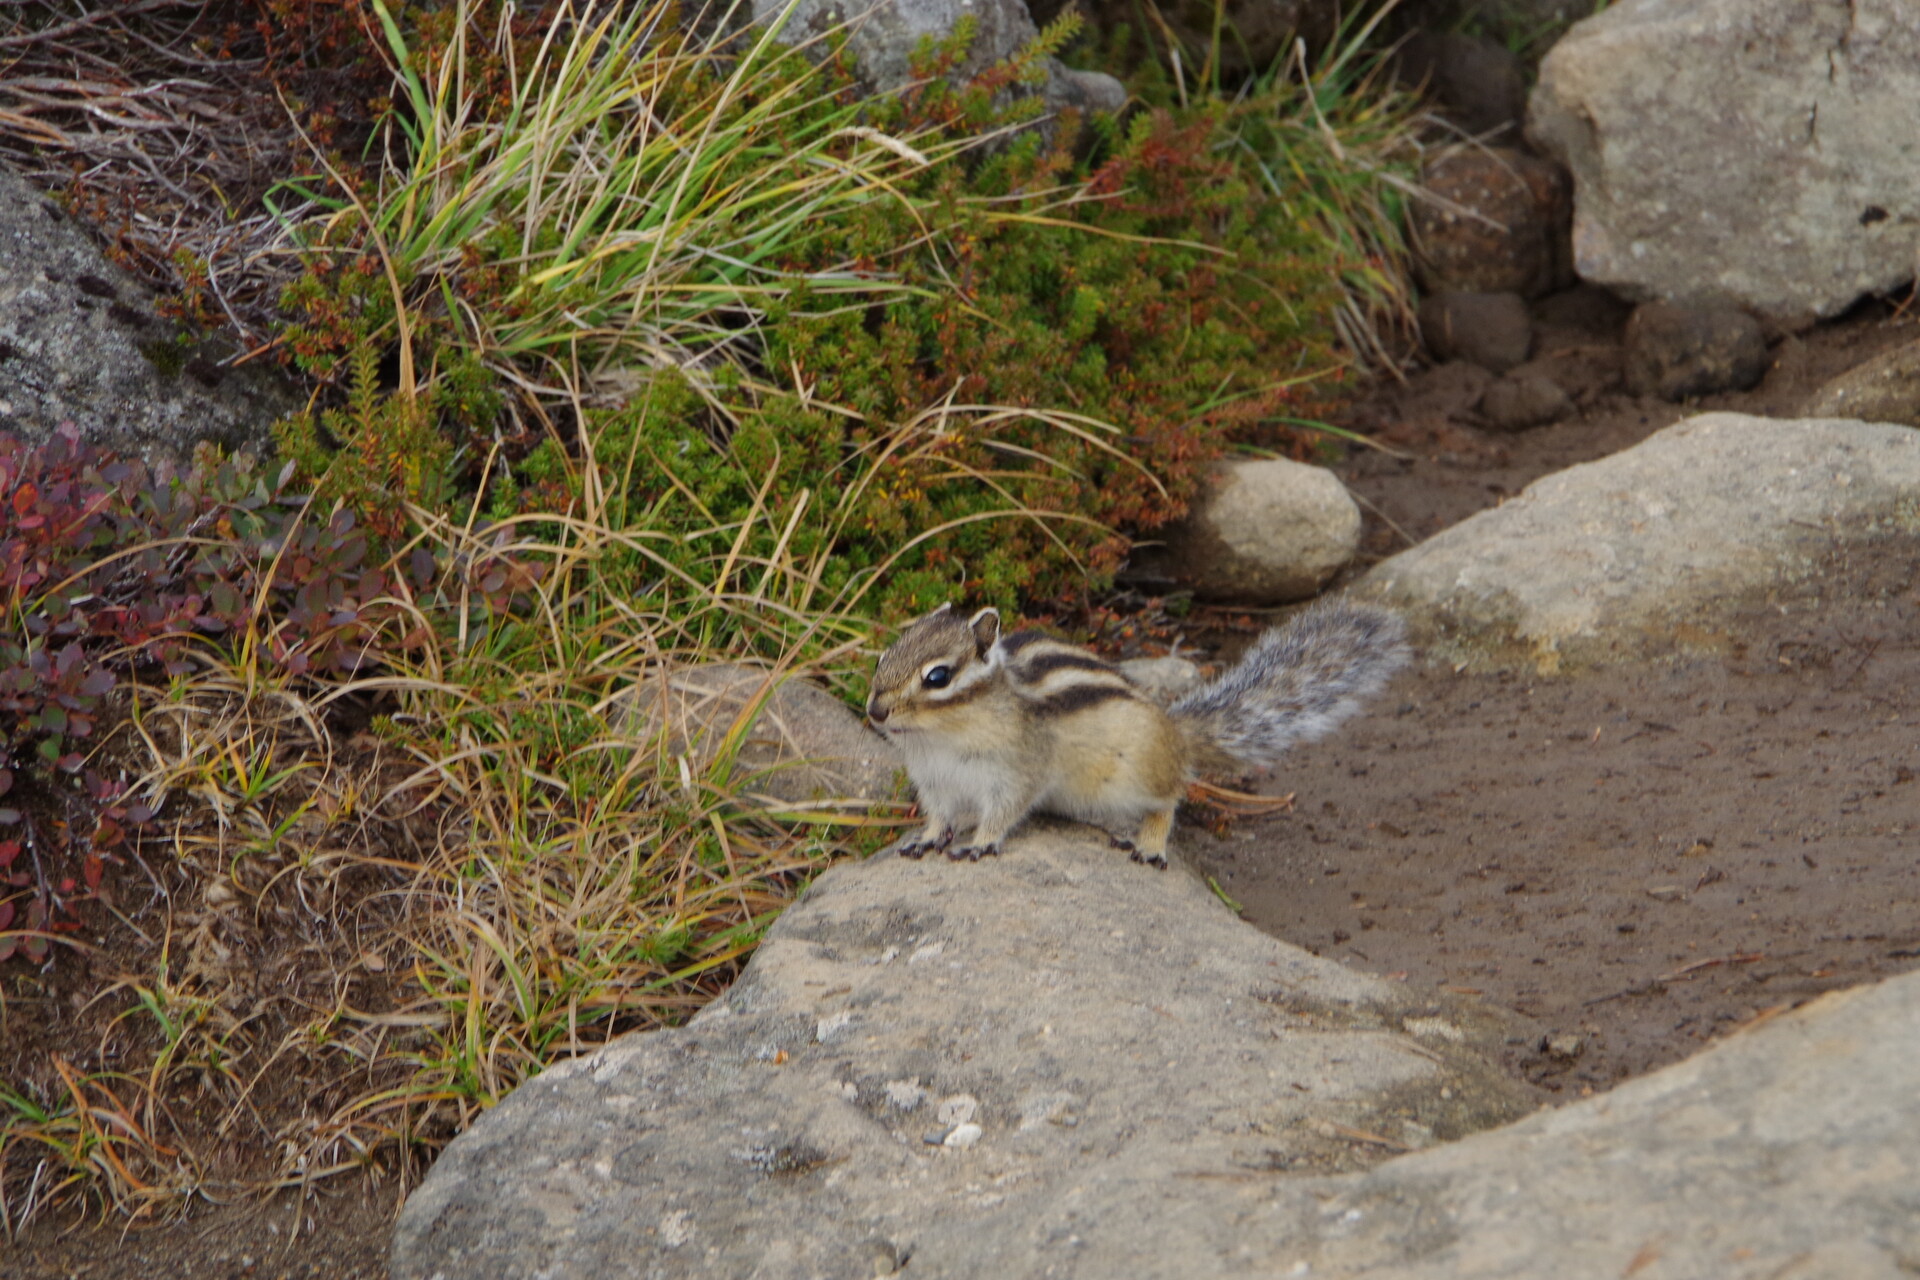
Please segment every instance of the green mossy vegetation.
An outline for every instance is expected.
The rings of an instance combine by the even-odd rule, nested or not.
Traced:
[[[806,601],[894,621],[950,598],[1003,606],[1082,600],[1108,583],[1130,540],[1183,513],[1202,464],[1238,442],[1303,451],[1288,426],[1310,420],[1338,384],[1337,317],[1358,278],[1379,267],[1379,242],[1341,225],[1341,202],[1366,164],[1347,163],[1319,97],[1340,117],[1341,85],[1269,85],[1240,99],[1142,107],[1128,117],[1019,128],[1035,102],[1008,92],[1075,33],[1067,19],[1018,60],[963,86],[947,80],[973,33],[921,49],[922,89],[861,104],[843,58],[806,59],[774,48],[731,61],[680,44],[658,52],[650,108],[688,133],[734,134],[735,154],[716,154],[695,180],[733,202],[699,228],[720,250],[670,280],[677,329],[647,363],[603,322],[569,335],[561,317],[603,314],[609,292],[635,287],[580,250],[580,222],[559,214],[532,228],[494,223],[438,257],[403,245],[395,203],[423,194],[407,180],[367,194],[372,214],[339,219],[287,301],[303,314],[287,339],[306,369],[324,375],[358,361],[353,413],[294,423],[282,436],[290,456],[387,532],[404,502],[445,505],[484,485],[483,508],[495,517],[592,505],[610,526],[648,534],[646,553],[611,557],[609,586],[636,601],[674,574],[707,585],[744,563],[808,563]],[[619,386],[532,443],[486,455],[507,377],[550,374],[559,345]],[[767,190],[812,179],[768,156],[848,165],[862,185],[824,200],[826,214],[754,234],[754,209],[787,210]],[[378,415],[366,400],[366,351],[392,352],[400,298],[425,408]],[[1354,102],[1369,158],[1403,121],[1376,99]],[[527,116],[514,92],[495,84],[489,128],[510,129]],[[927,162],[873,167],[871,138]],[[329,437],[355,465],[327,476]],[[436,423],[444,448],[407,433]],[[499,207],[524,210],[532,197],[502,193]],[[442,57],[452,36],[442,16],[433,30]],[[1360,176],[1376,199],[1392,195],[1372,174]],[[750,267],[708,270],[752,252]]]

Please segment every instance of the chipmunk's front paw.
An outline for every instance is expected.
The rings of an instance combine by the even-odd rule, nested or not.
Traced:
[[[951,843],[954,837],[953,829],[949,828],[935,838],[930,838],[924,833],[901,842],[895,846],[896,852],[903,857],[915,860],[922,859],[929,850],[946,849]]]
[[[954,861],[966,860],[972,862],[978,862],[984,857],[997,857],[1001,851],[1000,845],[996,842],[982,845],[968,845],[948,850],[947,856]]]

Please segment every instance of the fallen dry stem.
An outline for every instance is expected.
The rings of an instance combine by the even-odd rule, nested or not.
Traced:
[[[203,294],[218,313],[186,317],[201,323],[225,322],[252,347],[268,341],[279,294],[300,268],[284,225],[264,201],[273,188],[310,167],[297,133],[280,103],[259,89],[265,60],[243,47],[226,57],[208,56],[226,34],[221,8],[195,0],[134,0],[88,4],[45,2],[19,5],[19,29],[0,39],[0,156],[36,186],[63,195],[82,216],[108,234],[117,257],[153,286],[169,294]],[[283,213],[298,214],[304,202],[288,196]]]

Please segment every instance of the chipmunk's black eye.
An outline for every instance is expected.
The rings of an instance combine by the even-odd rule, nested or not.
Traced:
[[[923,674],[923,684],[930,688],[937,689],[944,688],[949,684],[952,674],[951,670],[948,666],[940,665],[930,669]]]

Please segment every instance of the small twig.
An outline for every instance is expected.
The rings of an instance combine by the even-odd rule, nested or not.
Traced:
[[[1325,1126],[1339,1136],[1358,1142],[1380,1146],[1390,1150],[1405,1152],[1415,1149],[1408,1144],[1374,1133],[1343,1124],[1336,1121],[1327,1120],[1323,1122]]]
[[[108,21],[120,22],[127,18],[181,5],[181,0],[135,0],[116,11],[96,10],[49,28],[0,38],[0,48],[23,48],[51,42]]]
[[[1614,992],[1584,1001],[1582,1007],[1589,1007],[1625,997],[1657,993],[1668,983],[1681,980],[1703,970],[1726,964],[1749,964],[1765,959],[1763,952],[1735,954],[1696,961],[1646,982],[1635,984]]]
[[[1377,505],[1358,491],[1350,488],[1348,491],[1360,504],[1364,506],[1405,541],[1408,546],[1416,545],[1418,540],[1390,517]],[[1396,454],[1401,457],[1407,456]]]
[[[1765,958],[1764,953],[1753,952],[1751,953],[1739,953],[1692,962],[1660,977],[1657,981],[1665,982],[1678,980],[1708,968],[1729,964],[1747,964],[1757,962]]]

